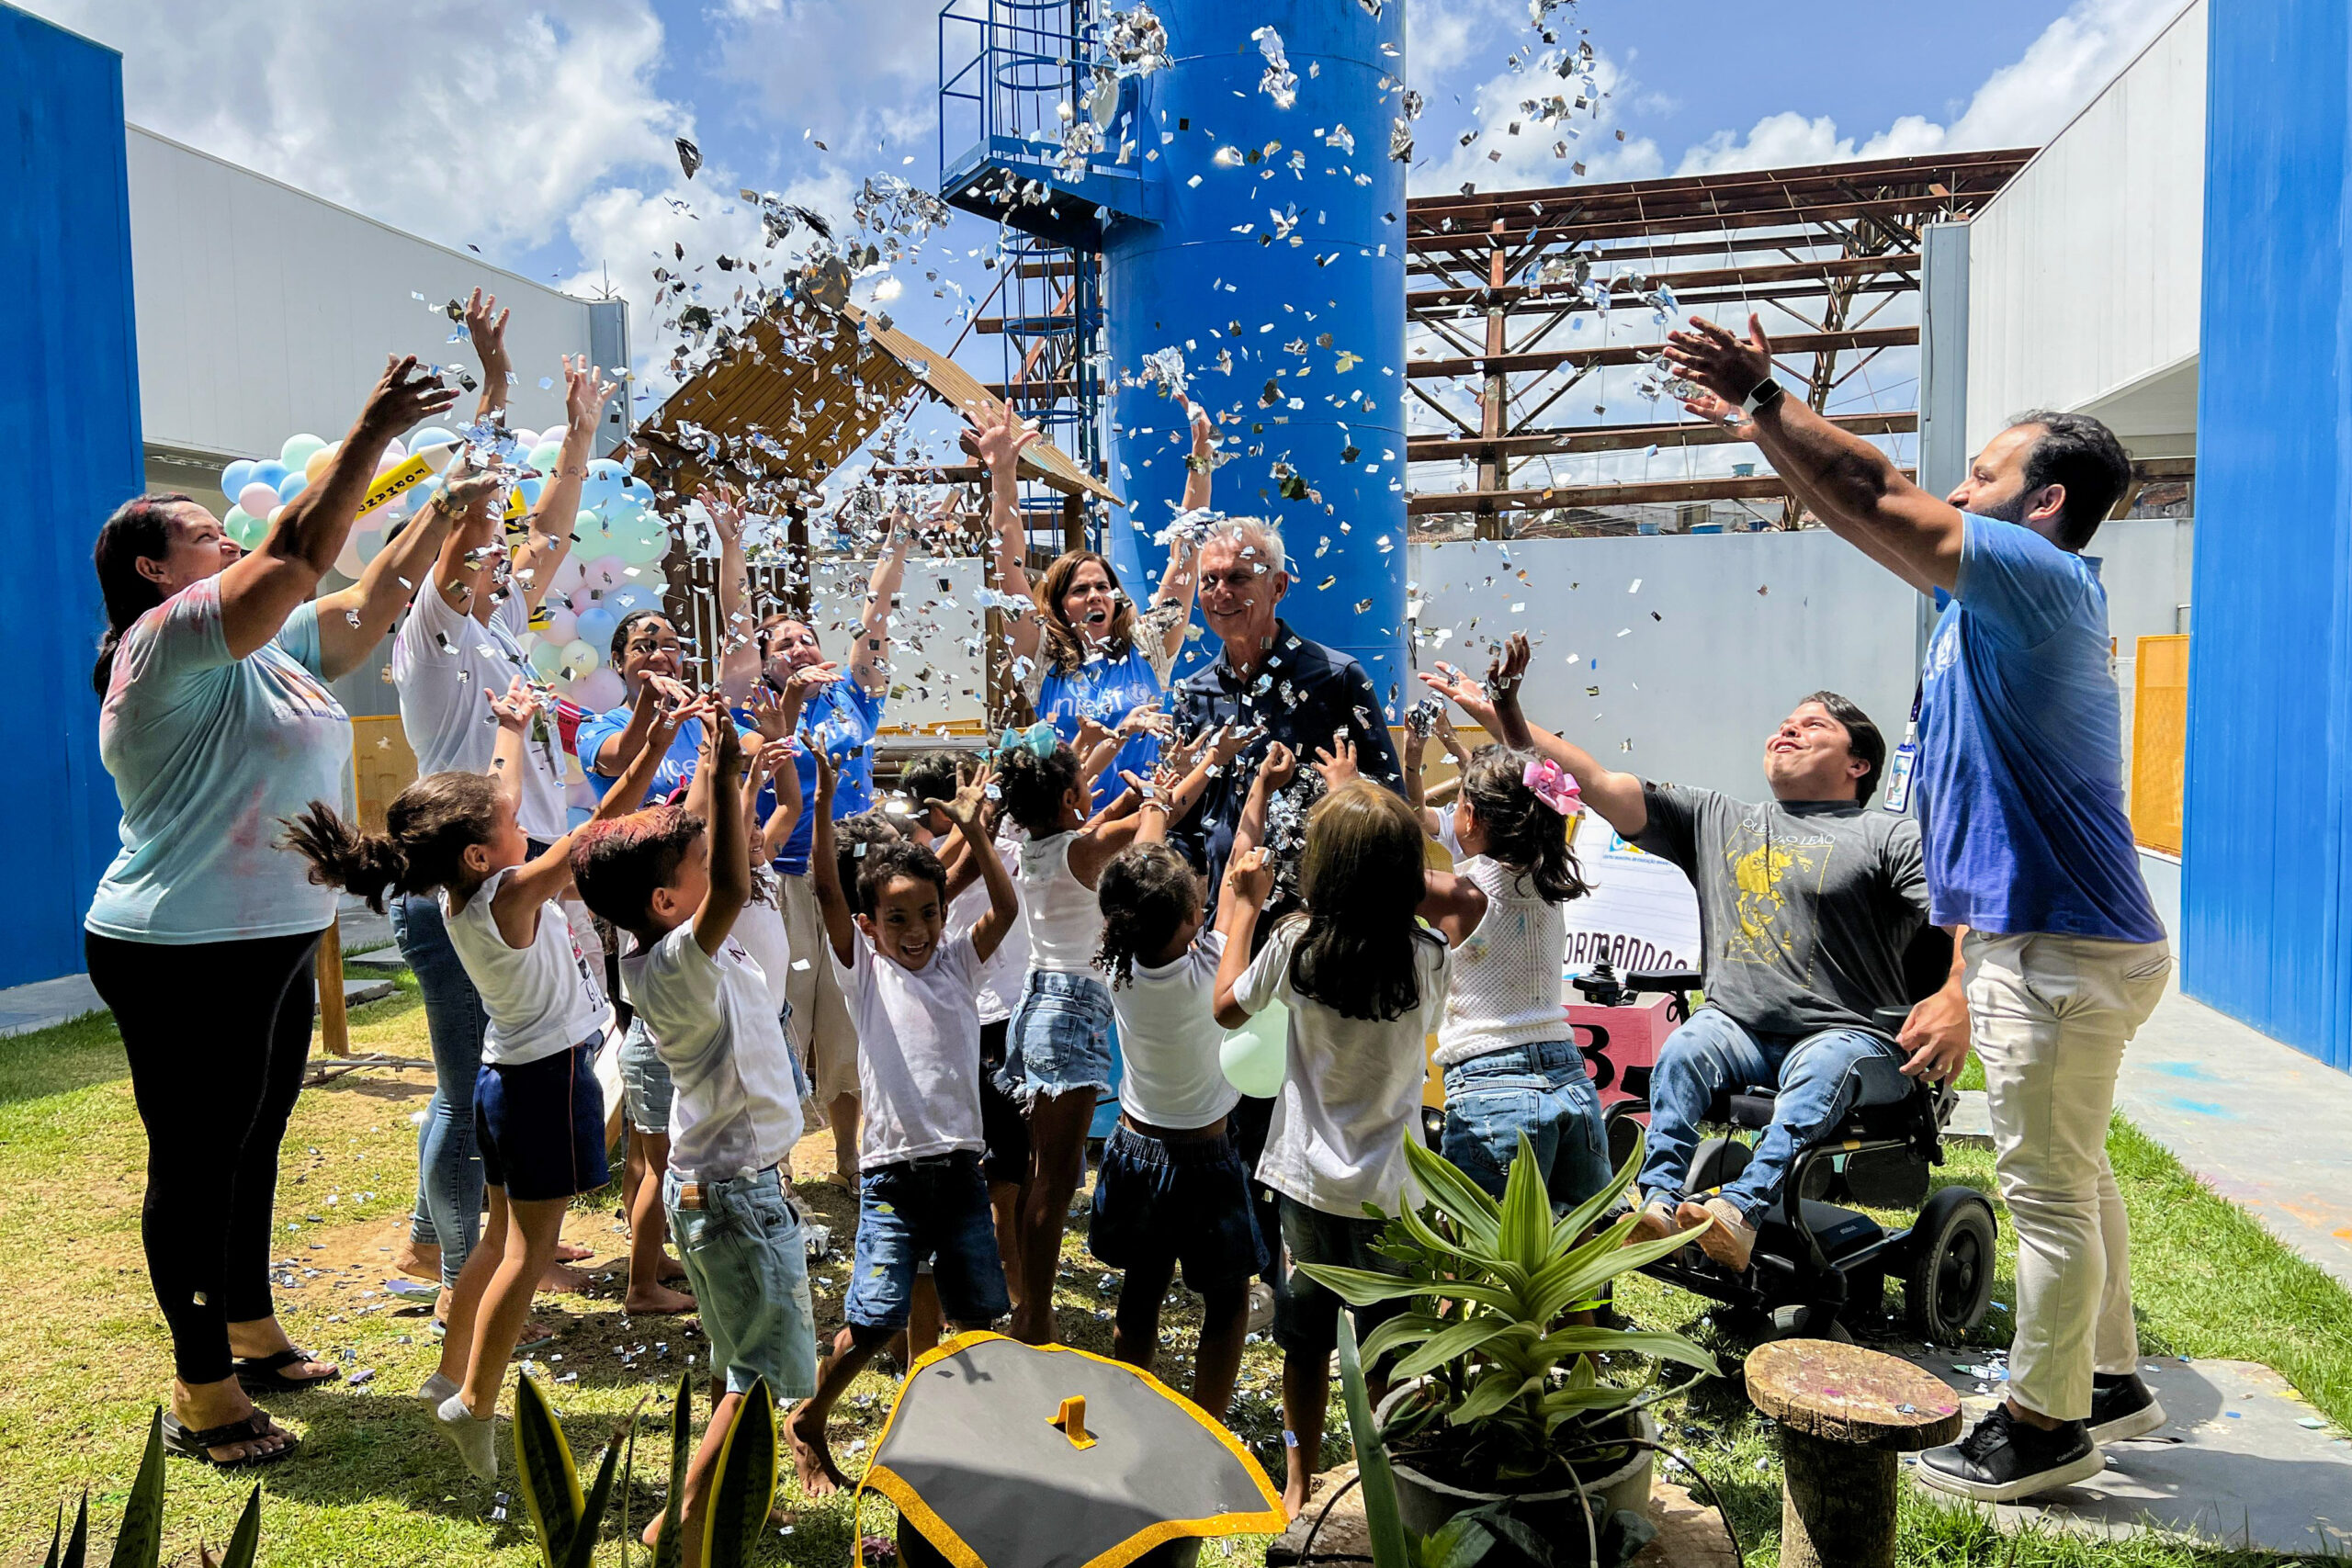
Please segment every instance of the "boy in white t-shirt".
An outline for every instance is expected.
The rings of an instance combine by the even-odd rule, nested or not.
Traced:
[[[816,1386],[813,1321],[799,1217],[788,1193],[789,1155],[802,1130],[797,1077],[766,976],[731,932],[750,896],[751,861],[741,783],[746,758],[736,726],[717,709],[704,715],[705,744],[684,808],[658,806],[582,831],[573,852],[574,879],[591,909],[636,938],[636,950],[620,960],[624,986],[674,1085],[663,1203],[710,1340],[714,1411],[685,1479],[681,1517],[683,1561],[696,1561],[709,1487],[728,1432],[745,1397],[764,1381],[770,1398],[807,1396]]]
[[[988,1327],[1010,1310],[981,1167],[978,991],[984,967],[1018,912],[1012,884],[980,827],[986,773],[967,784],[943,808],[968,846],[989,896],[990,908],[967,932],[946,937],[947,876],[931,849],[907,840],[875,844],[860,863],[856,914],[842,888],[831,811],[833,772],[820,757],[812,870],[832,958],[857,1031],[861,1098],[859,1224],[846,1317],[815,1396],[794,1412],[786,1427],[803,1490],[814,1497],[845,1485],[825,1442],[829,1410],[876,1352],[909,1325],[917,1266],[929,1258],[944,1314],[960,1330]]]

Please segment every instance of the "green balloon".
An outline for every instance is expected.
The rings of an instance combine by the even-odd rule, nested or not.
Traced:
[[[1239,1028],[1226,1034],[1220,1052],[1220,1066],[1229,1083],[1252,1098],[1271,1098],[1280,1090],[1286,1073],[1288,1012],[1284,1004],[1274,1000]]]
[[[553,680],[564,664],[564,646],[556,644],[545,638],[537,638],[529,649],[526,658],[532,668],[543,680]]]

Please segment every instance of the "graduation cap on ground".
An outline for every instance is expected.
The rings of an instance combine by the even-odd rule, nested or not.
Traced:
[[[993,1333],[960,1335],[919,1359],[900,1389],[864,1483],[884,1494],[899,1508],[901,1557],[913,1568],[935,1555],[956,1568],[1123,1568],[1166,1543],[1231,1535],[1279,1533],[1286,1525],[1278,1493],[1238,1438],[1191,1402],[1135,1367],[1066,1347],[1034,1347]]]

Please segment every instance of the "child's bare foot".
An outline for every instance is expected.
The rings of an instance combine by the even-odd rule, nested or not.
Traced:
[[[812,1498],[830,1495],[847,1486],[849,1483],[836,1466],[827,1444],[821,1422],[809,1419],[810,1406],[804,1403],[787,1420],[784,1429],[793,1454],[798,1483],[804,1494]]]
[[[582,1263],[592,1259],[595,1255],[592,1249],[560,1241],[555,1251],[556,1261],[560,1264]]]
[[[1287,1517],[1295,1520],[1306,1510],[1312,1490],[1312,1477],[1301,1476],[1289,1482],[1283,1494],[1282,1506]]]
[[[681,1261],[664,1252],[656,1276],[659,1282],[666,1284],[686,1280],[688,1276],[685,1268]]]
[[[437,1245],[418,1243],[413,1235],[404,1235],[395,1250],[394,1260],[396,1269],[403,1275],[436,1283],[442,1280],[440,1250]]]
[[[653,1315],[683,1314],[694,1311],[697,1303],[693,1296],[657,1284],[629,1290],[624,1299],[624,1312],[631,1315]]]
[[[558,1262],[549,1265],[537,1282],[536,1290],[541,1292],[566,1294],[584,1293],[592,1278],[581,1270]]]

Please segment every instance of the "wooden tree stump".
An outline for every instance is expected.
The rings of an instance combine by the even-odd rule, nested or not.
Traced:
[[[1780,1560],[1783,1568],[1892,1568],[1894,1559],[1898,1454],[1950,1443],[1962,1427],[1960,1398],[1939,1379],[1902,1359],[1855,1346],[1822,1340],[1794,1339],[1762,1346],[1746,1360],[1746,1385],[1756,1408],[1779,1422],[1784,1470],[1784,1503]]]

